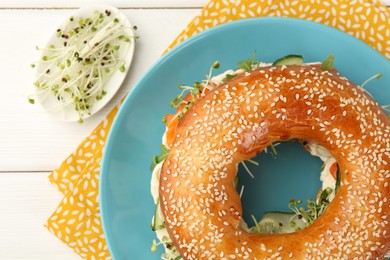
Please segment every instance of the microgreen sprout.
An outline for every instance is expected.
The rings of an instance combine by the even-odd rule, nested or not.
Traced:
[[[275,157],[276,155],[277,157],[277,151],[275,147],[279,144],[270,144],[269,146],[271,149]]]
[[[119,18],[112,17],[111,11],[107,10],[103,12],[95,11],[91,17],[71,17],[65,25],[57,30],[57,41],[45,48],[41,49],[37,47],[37,49],[42,51],[43,55],[40,61],[31,65],[33,68],[39,63],[43,69],[40,69],[41,73],[37,76],[37,80],[34,84],[37,89],[37,94],[44,99],[52,95],[60,102],[51,110],[64,109],[69,106],[73,107],[77,112],[79,116],[79,123],[82,123],[85,116],[91,114],[91,109],[96,102],[100,100],[106,95],[105,84],[115,71],[125,72],[125,58],[131,46],[131,36],[129,36],[129,28],[124,25]]]
[[[193,98],[196,97],[199,93],[200,95],[200,90],[201,84],[200,82],[195,82],[193,88],[191,92],[191,94]]]
[[[180,93],[178,96],[171,100],[170,104],[168,104],[172,107],[178,107],[180,104],[182,100],[182,96]]]
[[[35,99],[31,98],[33,97],[28,97],[28,102],[31,104],[35,104]]]
[[[376,79],[380,79],[382,75],[383,74],[380,73],[376,74],[368,79],[362,84],[361,83],[361,88],[365,88],[366,84],[370,82],[371,80]]]
[[[168,260],[178,260],[182,259],[177,250],[170,239],[166,236],[163,236],[160,242],[157,243],[156,240],[152,240],[152,244],[151,249],[152,252],[156,252],[158,246],[163,245],[168,251],[169,249],[169,254],[167,251],[161,255],[161,259]]]
[[[221,81],[224,82],[224,83],[236,77],[238,75],[234,74],[226,74],[225,78]]]
[[[194,100],[190,100],[192,101],[188,101],[186,105],[183,108],[178,115],[178,119],[180,120],[188,110],[194,103]]]
[[[252,172],[251,172],[243,160],[241,163],[245,169],[248,174],[249,174],[252,179],[256,178],[255,177]]]
[[[329,205],[330,201],[329,196],[333,193],[333,189],[328,187],[322,191],[319,197],[316,201],[309,199],[307,202],[307,208],[298,205],[302,204],[302,200],[296,200],[294,199],[290,200],[289,204],[289,208],[295,213],[298,219],[302,219],[302,221],[306,223],[306,227],[312,224],[317,218],[323,214]]]
[[[383,105],[382,108],[386,111],[390,112],[390,104],[386,105]]]
[[[156,165],[161,162],[165,160],[168,157],[169,153],[169,149],[162,144],[160,147],[162,153],[159,155],[153,157],[152,162],[150,166],[150,171],[153,171]]]
[[[321,67],[322,70],[332,71],[334,68],[334,54],[331,54],[322,62]]]
[[[257,166],[259,166],[259,163],[251,159],[246,159],[248,160],[244,160],[246,161],[253,164]]]
[[[183,85],[180,83],[178,83],[178,88],[183,90],[179,93],[177,97],[175,97],[172,101],[171,99],[170,105],[171,107],[175,107],[175,108],[179,106],[183,101],[183,97],[186,92],[187,91],[191,91],[192,89],[191,87]]]
[[[151,250],[152,252],[156,252],[157,248],[157,245],[159,244],[157,244],[155,239],[153,239],[152,242]],[[159,245],[161,243],[160,241]]]
[[[206,82],[205,86],[204,84],[205,88],[209,88],[209,85],[210,83],[213,70],[214,69],[218,69],[220,68],[220,64],[219,61],[215,61],[211,66],[209,70],[209,74],[207,75],[206,76]]]
[[[216,69],[220,68],[220,64],[219,61],[215,61],[212,65],[211,67],[212,69]],[[210,70],[210,75],[211,73],[211,68]]]
[[[238,61],[237,67],[240,69],[242,69],[248,72],[252,70],[257,68],[259,66],[259,62],[255,62],[256,56],[256,52],[254,52],[251,59],[248,58],[239,62]]]
[[[244,191],[244,185],[242,185],[240,191],[239,195],[240,197],[241,199]]]
[[[259,223],[253,214],[252,216],[251,214],[251,217],[253,221],[255,224],[255,225],[252,229],[253,232],[256,233],[260,233],[260,228]]]
[[[184,103],[185,105],[178,114],[177,116],[179,120],[181,119],[188,110],[195,102],[195,98],[200,94],[201,94],[201,87],[205,88],[209,88],[209,85],[211,81],[211,76],[214,69],[218,69],[220,67],[220,63],[216,60],[210,67],[208,76],[207,74],[206,76],[207,80],[200,82],[195,82],[193,86],[189,86],[183,85],[179,83],[178,88],[182,90],[174,99],[172,99],[169,105],[175,108]],[[183,100],[183,98],[188,91],[191,95],[192,99],[188,101]]]
[[[278,155],[277,151],[275,147],[279,145],[281,143],[279,142],[275,142],[277,143],[272,143],[267,147],[264,149],[265,153],[268,153],[268,147],[271,149],[273,156],[277,157],[276,156]]]

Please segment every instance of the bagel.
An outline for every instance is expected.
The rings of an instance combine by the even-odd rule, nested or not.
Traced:
[[[267,66],[243,73],[201,96],[188,110],[177,124],[169,154],[163,164],[160,175],[159,194],[161,210],[165,220],[165,225],[173,244],[184,259],[340,259],[344,258],[359,259],[381,259],[390,249],[390,121],[388,116],[367,92],[334,71],[328,71],[312,65]],[[253,157],[272,143],[292,139],[314,141],[327,149],[337,161],[341,172],[341,182],[337,194],[327,210],[311,225],[303,230],[288,234],[252,234],[241,228],[242,208],[240,198],[232,184],[236,174],[238,163]]]

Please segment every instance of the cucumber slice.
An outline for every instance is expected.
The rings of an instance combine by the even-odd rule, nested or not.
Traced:
[[[295,213],[273,212],[266,212],[260,222],[258,222],[256,226],[252,229],[255,233],[270,234],[279,234],[292,233],[297,231],[306,227],[305,223],[302,219],[298,219]]]
[[[159,200],[156,205],[154,216],[152,221],[152,225],[151,226],[153,231],[160,230],[158,229],[163,229],[165,226],[164,221],[161,210],[160,211]]]
[[[276,60],[272,65],[274,66],[289,65],[302,65],[304,61],[302,56],[300,55],[290,54],[292,55],[288,55]]]

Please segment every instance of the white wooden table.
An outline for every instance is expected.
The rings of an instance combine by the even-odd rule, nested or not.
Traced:
[[[52,170],[57,167],[98,124],[138,80],[141,76],[161,55],[165,49],[200,10],[207,1],[187,0],[126,0],[100,1],[88,0],[84,1],[68,0],[51,1],[47,0],[0,0],[0,74],[2,79],[0,99],[0,259],[80,259],[76,254],[52,234],[43,225],[62,199],[62,195],[46,178]],[[60,122],[46,113],[39,104],[32,105],[28,103],[27,96],[34,91],[34,71],[29,65],[38,59],[39,53],[34,49],[37,45],[43,47],[51,33],[55,31],[58,25],[79,7],[99,3],[109,4],[120,8],[137,28],[136,34],[140,37],[137,43],[132,67],[123,85],[113,100],[100,112],[87,120],[83,124]]]
[[[130,0],[94,1],[60,0],[56,1],[42,0],[0,0],[0,74],[2,81],[0,88],[0,253],[0,259],[80,259],[76,254],[47,230],[43,225],[62,198],[62,194],[51,185],[47,178],[48,174],[62,162],[93,129],[132,87],[146,70],[157,60],[165,49],[193,17],[199,13],[208,0]],[[37,104],[33,106],[27,102],[27,95],[33,91],[34,72],[29,66],[39,55],[34,46],[44,46],[49,36],[63,20],[77,8],[98,3],[108,4],[120,8],[138,28],[137,33],[140,38],[137,43],[136,52],[130,72],[120,90],[111,102],[100,112],[81,125],[57,121],[50,116]],[[390,0],[382,1],[390,7]]]

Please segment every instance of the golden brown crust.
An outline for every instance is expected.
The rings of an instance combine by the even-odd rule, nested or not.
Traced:
[[[276,259],[280,257],[295,259],[318,259],[328,257],[336,259],[356,257],[362,259],[382,257],[390,248],[390,119],[376,102],[363,90],[339,75],[308,65],[262,68],[238,77],[208,93],[188,110],[177,127],[175,138],[168,157],[163,166],[160,179],[160,198],[167,229],[174,244],[185,259]],[[330,151],[340,165],[342,182],[336,197],[324,214],[306,229],[291,234],[273,235],[249,234],[239,228],[242,211],[240,199],[232,184],[239,162],[250,158],[273,142],[291,138],[314,140]]]

